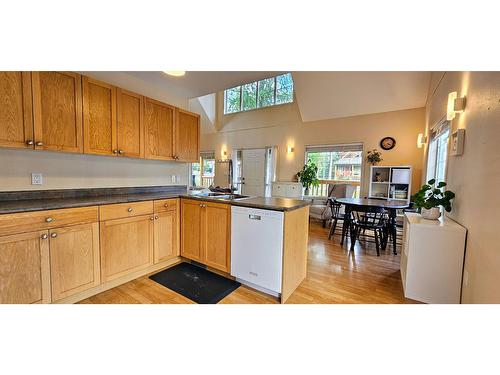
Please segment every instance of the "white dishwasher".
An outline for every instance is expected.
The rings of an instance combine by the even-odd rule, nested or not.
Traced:
[[[255,288],[277,296],[281,293],[282,273],[284,212],[232,206],[231,211],[231,275],[235,277],[241,282]]]

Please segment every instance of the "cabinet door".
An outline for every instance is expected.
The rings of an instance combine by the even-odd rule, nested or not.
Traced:
[[[175,150],[174,154],[177,160],[182,161],[196,162],[199,158],[200,119],[200,116],[196,114],[180,109],[176,109],[175,143],[174,141]]]
[[[98,223],[92,223],[55,229],[49,231],[50,246],[51,283],[52,289],[52,300],[55,301],[99,285],[100,281],[99,252],[99,227]]]
[[[142,158],[144,157],[144,124],[143,120],[144,102],[143,96],[120,89],[117,89],[117,115],[118,119],[117,136],[117,146],[119,154],[124,156]]]
[[[33,135],[32,102],[31,79],[31,73],[27,72],[0,72],[0,146],[26,148],[34,148]]]
[[[205,257],[205,264],[209,266],[230,273],[230,212],[230,205],[209,202],[205,202],[203,210],[204,222],[204,229],[203,246]]]
[[[83,152],[83,142],[81,76],[75,73],[67,72],[32,72],[35,149],[46,150],[55,150],[79,153]]]
[[[35,232],[12,235],[0,237],[0,303],[14,303],[18,304],[41,303],[50,303],[51,299],[50,294],[50,276],[49,253],[49,244],[47,231],[39,231]]]
[[[156,263],[170,259],[179,255],[179,227],[178,210],[170,210],[158,213],[155,213],[154,236],[154,263]]]
[[[174,116],[175,108],[166,104],[154,100],[149,98],[145,98],[145,157],[149,159],[169,160],[173,160],[173,144]]]
[[[181,204],[181,256],[201,262],[203,261],[203,252],[201,247],[202,225],[202,202],[194,200],[186,200],[182,199]]]
[[[153,264],[153,242],[154,218],[150,215],[143,215],[134,217],[104,221],[100,223],[101,281],[106,282],[125,275],[129,273],[143,269]]]
[[[107,155],[113,155],[118,153],[117,146],[116,99],[116,87],[87,77],[83,77],[83,113],[84,135],[84,153],[90,154]]]

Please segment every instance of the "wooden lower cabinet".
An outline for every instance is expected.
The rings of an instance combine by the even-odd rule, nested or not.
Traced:
[[[179,256],[180,255],[179,240],[179,216],[177,208],[163,212],[155,213],[154,234],[154,264]]]
[[[49,241],[47,231],[34,231],[34,232],[10,235],[0,237],[0,303],[30,304],[33,303],[51,303],[50,288]]]
[[[203,234],[202,225],[202,202],[195,200],[189,200],[181,199],[181,255],[186,258],[194,260],[199,262],[203,262],[204,256],[201,245],[202,243],[201,238]]]
[[[101,262],[101,281],[106,282],[147,267],[153,264],[154,230],[154,218],[151,214],[138,216],[104,221],[100,222],[100,240]]]
[[[230,205],[205,201],[182,199],[181,208],[181,256],[194,260],[219,270],[229,273],[230,269]]]
[[[52,301],[58,300],[99,285],[100,281],[99,236],[99,223],[92,223],[72,226],[50,230],[49,234],[50,244],[50,258],[52,297]]]

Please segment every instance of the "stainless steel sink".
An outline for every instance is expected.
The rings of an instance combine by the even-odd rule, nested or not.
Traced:
[[[204,197],[208,197],[217,199],[228,200],[237,200],[251,197],[247,195],[222,193],[218,192],[208,192],[206,193],[202,193],[197,196]]]

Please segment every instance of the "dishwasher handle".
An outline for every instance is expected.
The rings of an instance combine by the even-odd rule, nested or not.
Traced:
[[[248,217],[249,219],[254,220],[261,220],[261,216],[259,215],[249,214]]]

